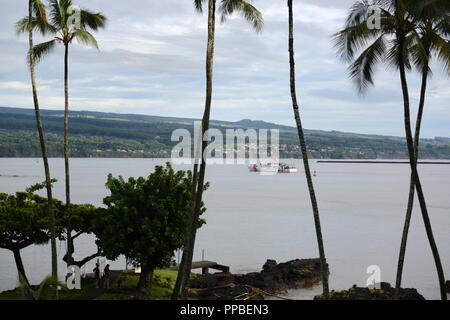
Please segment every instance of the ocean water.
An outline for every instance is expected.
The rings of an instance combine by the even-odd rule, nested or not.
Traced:
[[[299,173],[265,176],[249,172],[246,166],[231,165],[212,165],[207,167],[207,179],[212,186],[205,194],[207,224],[199,231],[194,260],[208,259],[230,266],[232,272],[241,273],[259,270],[268,258],[282,262],[292,259],[318,257],[313,218],[303,170],[299,161],[289,160],[300,168]],[[400,242],[409,188],[409,166],[402,164],[350,164],[318,163],[312,159],[312,169],[318,172],[314,179],[319,205],[326,253],[331,272],[330,285],[333,290],[348,289],[354,284],[365,286],[368,277],[367,268],[373,265],[380,266],[382,281],[394,283]],[[107,191],[104,185],[108,173],[125,177],[148,175],[156,165],[164,164],[167,160],[161,159],[71,159],[72,197],[74,203],[91,203],[100,206]],[[446,274],[450,279],[450,165],[421,165],[419,168],[435,235]],[[405,265],[403,286],[417,288],[427,299],[439,299],[439,292],[436,272],[419,210],[414,209]],[[42,165],[40,159],[0,159],[0,192],[12,193],[23,190],[30,185],[44,180]],[[50,247],[46,245],[27,248],[22,253],[27,274],[32,282],[39,282],[50,273]],[[17,273],[12,254],[8,251],[0,249],[0,291],[17,287]],[[64,199],[64,165],[62,159],[51,159],[52,175],[59,180],[55,187],[55,197]],[[76,257],[81,258],[96,251],[92,237],[86,236],[76,240]],[[310,299],[322,289],[320,285],[313,288],[289,291],[286,296],[295,299]],[[124,259],[111,262],[113,268],[121,269],[125,267]],[[63,256],[66,243],[58,243],[59,257]],[[86,268],[89,273],[94,266],[93,260]],[[61,275],[65,270],[65,264],[60,262]],[[178,169],[190,169],[190,166],[174,166]]]

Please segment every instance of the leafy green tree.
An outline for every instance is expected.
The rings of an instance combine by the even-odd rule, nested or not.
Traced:
[[[47,212],[47,199],[37,196],[30,192],[19,192],[14,195],[0,194],[0,248],[9,250],[13,253],[20,280],[30,287],[30,283],[26,275],[25,268],[21,256],[21,250],[35,244],[44,244],[48,243],[50,236],[48,225],[49,220]]]
[[[292,0],[288,0],[289,22],[289,48],[290,70],[290,78],[291,94],[293,105],[293,109],[297,127],[300,144],[300,148],[304,165],[308,188],[312,206],[318,244],[321,266],[323,290],[323,295],[329,295],[329,290],[328,277],[329,273],[328,266],[326,259],[322,233],[321,228],[320,218],[318,205],[313,183],[308,157],[307,147],[304,132],[300,115],[296,91],[295,57],[294,46],[293,6]]]
[[[165,267],[171,264],[175,251],[183,246],[185,240],[186,228],[192,196],[192,172],[175,171],[168,162],[166,167],[157,166],[154,172],[147,177],[130,178],[126,181],[121,177],[115,178],[110,173],[106,185],[112,194],[103,200],[107,208],[103,210],[98,220],[95,233],[98,238],[97,243],[103,255],[110,259],[115,259],[120,255],[124,255],[131,261],[141,266],[141,272],[138,284],[139,289],[150,289],[153,273],[156,268]],[[201,206],[201,214],[206,210]]]
[[[345,28],[335,35],[336,46],[341,57],[346,61],[351,63],[349,70],[351,78],[355,81],[361,93],[365,92],[369,86],[374,84],[373,76],[375,64],[382,62],[386,62],[392,67],[396,68],[399,72],[403,97],[404,125],[412,178],[418,195],[422,216],[438,274],[441,296],[443,300],[447,299],[445,284],[445,278],[440,257],[433,233],[421,182],[417,167],[417,156],[415,152],[414,141],[411,128],[410,102],[406,71],[411,68],[410,56],[408,51],[416,38],[415,32],[418,22],[412,14],[423,1],[409,0],[365,0],[356,2],[352,8],[346,22]],[[370,28],[373,6],[377,7],[381,10],[382,28]],[[354,57],[360,50],[361,54],[356,58]]]
[[[69,47],[75,38],[80,43],[99,49],[98,44],[95,38],[88,30],[96,31],[105,27],[106,21],[106,17],[100,13],[95,13],[85,9],[77,10],[74,6],[72,0],[49,0],[50,13],[50,22],[40,21],[39,28],[55,35],[54,39],[37,45],[33,48],[32,53],[37,63],[50,53],[51,53],[58,43],[64,44],[64,89],[65,97],[64,130],[64,148],[65,170],[65,186],[67,213],[65,213],[69,216],[67,230],[71,231],[70,220],[70,206],[71,202],[70,191],[70,175],[69,158],[70,156],[69,143]],[[67,264],[71,265],[71,255],[67,255]],[[71,240],[71,235],[67,234],[67,239]]]
[[[72,229],[65,233],[71,237],[67,239],[68,248],[66,253],[62,259],[66,262],[71,261],[71,265],[76,265],[81,267],[93,259],[100,256],[100,250],[78,261],[74,260],[73,255],[75,251],[75,240],[81,236],[81,235],[94,233],[96,220],[98,217],[98,208],[90,204],[76,205],[72,204],[70,210],[71,216],[64,215],[59,219],[61,227],[69,225]],[[67,220],[70,218],[70,225]]]
[[[202,13],[205,2],[208,2],[208,34],[206,60],[206,92],[205,107],[202,122],[202,134],[199,136],[203,137],[209,128],[212,98],[213,84],[213,72],[215,40],[216,14],[217,3],[220,3],[218,10],[221,16],[221,21],[225,22],[228,17],[235,13],[240,13],[252,26],[257,32],[261,31],[263,24],[262,14],[248,1],[244,0],[194,0],[194,5],[197,11]],[[204,189],[204,184],[206,168],[206,161],[201,161],[198,165],[199,159],[195,159],[195,163],[193,171],[193,197],[186,240],[179,272],[172,297],[174,299],[178,299],[181,293],[182,298],[186,298],[191,269],[196,236],[197,227],[202,200],[202,196]],[[203,155],[208,143],[203,140],[201,150]]]
[[[28,33],[28,41],[29,47],[28,60],[29,64],[32,88],[33,100],[35,112],[36,127],[37,127],[39,137],[41,156],[43,160],[46,182],[45,186],[47,193],[47,209],[50,220],[51,252],[52,277],[57,281],[58,274],[57,267],[56,234],[55,229],[55,214],[53,208],[53,199],[51,177],[48,160],[47,147],[45,141],[44,131],[41,118],[39,101],[37,91],[37,84],[35,70],[35,63],[36,65],[33,38],[33,32],[36,28],[40,33],[45,34],[48,30],[45,26],[48,24],[47,19],[47,14],[45,6],[40,0],[29,0],[28,11],[28,16],[19,21],[16,25],[16,30],[17,34]],[[55,293],[57,299],[57,290]]]
[[[415,7],[411,8],[410,13],[417,22],[415,30],[411,34],[411,41],[407,50],[411,56],[411,61],[422,76],[419,104],[414,137],[414,151],[417,161],[420,154],[419,150],[420,134],[425,105],[428,80],[432,72],[430,64],[433,58],[442,63],[445,71],[450,74],[450,2],[445,0],[436,0],[432,1],[426,1]],[[405,255],[409,230],[413,207],[415,192],[415,188],[413,177],[410,178],[410,187],[407,210],[400,249],[396,281],[396,297],[398,298],[400,292]]]

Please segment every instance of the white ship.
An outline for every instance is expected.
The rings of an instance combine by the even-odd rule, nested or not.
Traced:
[[[272,173],[294,173],[298,172],[297,168],[293,165],[289,165],[284,163],[277,164],[273,163],[270,163],[266,164],[253,164],[249,166],[250,173],[251,172]]]
[[[297,173],[298,171],[296,166],[287,164],[283,163],[280,163],[278,171],[280,173]]]
[[[249,166],[250,173],[251,172],[270,173],[275,173],[279,172],[279,165],[274,163],[269,163],[265,164],[253,164]]]

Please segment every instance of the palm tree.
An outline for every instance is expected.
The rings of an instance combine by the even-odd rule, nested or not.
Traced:
[[[341,57],[346,61],[351,62],[350,71],[350,76],[356,83],[360,92],[364,93],[369,86],[374,84],[373,80],[374,66],[380,62],[386,62],[399,71],[403,97],[404,125],[412,180],[415,186],[419,200],[422,216],[438,274],[441,296],[442,300],[446,300],[445,278],[439,254],[432,230],[431,224],[417,166],[414,144],[411,127],[410,110],[410,102],[406,71],[411,68],[410,56],[408,50],[415,39],[416,22],[412,13],[420,2],[411,0],[364,0],[358,2],[352,7],[344,29],[335,35],[336,46]],[[381,9],[382,28],[369,28],[371,9],[374,5]],[[360,55],[355,59],[356,51],[362,51]]]
[[[434,55],[443,63],[446,70],[450,73],[450,44],[448,39],[450,35],[450,5],[448,1],[434,0],[436,1],[426,2],[411,11],[417,22],[417,29],[412,33],[413,41],[408,49],[411,54],[414,64],[422,76],[419,105],[414,138],[414,152],[417,160],[419,156],[419,150],[420,134],[425,103],[428,79],[431,74],[430,62]],[[410,183],[410,187],[407,210],[402,237],[399,256],[396,281],[396,298],[398,298],[400,292],[405,255],[410,223],[413,207],[415,192],[415,185],[411,176]]]
[[[294,45],[293,7],[293,0],[288,0],[289,22],[289,48],[290,70],[290,78],[291,96],[293,105],[293,109],[297,127],[303,161],[307,180],[307,184],[310,196],[315,224],[316,233],[318,244],[321,267],[323,289],[323,293],[326,297],[329,293],[328,277],[329,273],[328,265],[326,261],[325,253],[322,234],[319,211],[309,163],[306,143],[301,119],[299,111],[299,107],[297,99],[296,88],[295,60]]]
[[[49,0],[50,12],[50,23],[46,27],[55,35],[53,39],[47,42],[42,43],[34,47],[34,55],[36,60],[40,61],[54,49],[58,43],[64,44],[64,86],[65,100],[64,123],[64,149],[65,171],[66,216],[68,216],[66,230],[67,228],[67,257],[66,261],[68,266],[72,264],[73,245],[73,241],[71,236],[70,215],[71,195],[70,197],[70,174],[69,159],[70,155],[69,140],[69,46],[75,38],[80,43],[99,49],[96,39],[88,30],[90,29],[94,31],[105,27],[106,21],[106,17],[100,13],[95,13],[85,9],[76,10],[71,0]]]
[[[32,88],[33,99],[35,112],[36,124],[38,132],[45,174],[45,185],[47,194],[48,210],[50,225],[51,249],[51,254],[52,276],[56,282],[58,278],[57,263],[56,233],[55,228],[55,216],[53,208],[52,181],[49,167],[47,149],[46,147],[44,131],[41,119],[39,101],[37,91],[37,87],[35,69],[35,58],[33,42],[33,30],[38,29],[41,33],[45,34],[47,30],[45,26],[47,23],[47,17],[46,8],[40,0],[29,0],[28,11],[28,16],[19,21],[16,25],[16,30],[18,34],[20,34],[28,32],[29,51],[28,56]],[[57,297],[57,289],[56,291],[56,299]]]
[[[217,4],[219,3],[218,10],[221,16],[221,22],[225,22],[227,18],[236,12],[241,13],[257,32],[261,32],[263,25],[263,20],[262,15],[249,1],[243,0],[194,0],[194,5],[197,11],[202,13],[205,2],[208,2],[208,33],[206,63],[206,97],[204,114],[202,120],[201,137],[203,137],[209,128],[210,115],[212,98],[213,68],[214,51]],[[176,283],[173,293],[172,298],[177,300],[180,295],[183,299],[187,299],[187,291],[190,275],[196,235],[198,224],[203,192],[205,188],[205,177],[206,165],[205,161],[200,160],[200,166],[197,160],[194,165],[193,174],[193,193],[192,208],[189,217],[188,228],[182,258]],[[202,140],[202,156],[208,144]]]

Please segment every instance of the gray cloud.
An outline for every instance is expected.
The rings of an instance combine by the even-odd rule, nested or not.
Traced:
[[[126,1],[78,0],[80,6],[104,12],[109,18],[107,30],[98,32],[97,37],[101,48],[101,52],[73,44],[70,53],[71,108],[75,110],[92,110],[200,118],[204,102],[204,71],[206,43],[206,17],[196,13],[190,0],[130,0]],[[380,66],[376,78],[376,86],[364,97],[360,97],[347,77],[346,67],[336,57],[329,37],[342,26],[347,10],[354,0],[304,0],[295,5],[295,19],[298,85],[305,124],[308,128],[402,135],[402,106],[397,73]],[[289,88],[289,73],[287,46],[287,8],[284,0],[255,0],[254,4],[263,12],[266,22],[263,34],[257,34],[237,15],[217,28],[213,118],[224,120],[257,119],[293,125]],[[4,1],[0,18],[0,105],[24,107],[31,107],[32,103],[29,91],[29,78],[25,61],[27,46],[26,37],[17,38],[14,33],[14,23],[27,12],[26,1]],[[424,128],[424,136],[448,136],[450,108],[449,80],[437,71],[431,83]],[[55,52],[39,65],[38,72],[41,102],[46,108],[59,109],[63,104],[62,75],[62,47]],[[417,102],[419,78],[410,74],[413,105]]]

